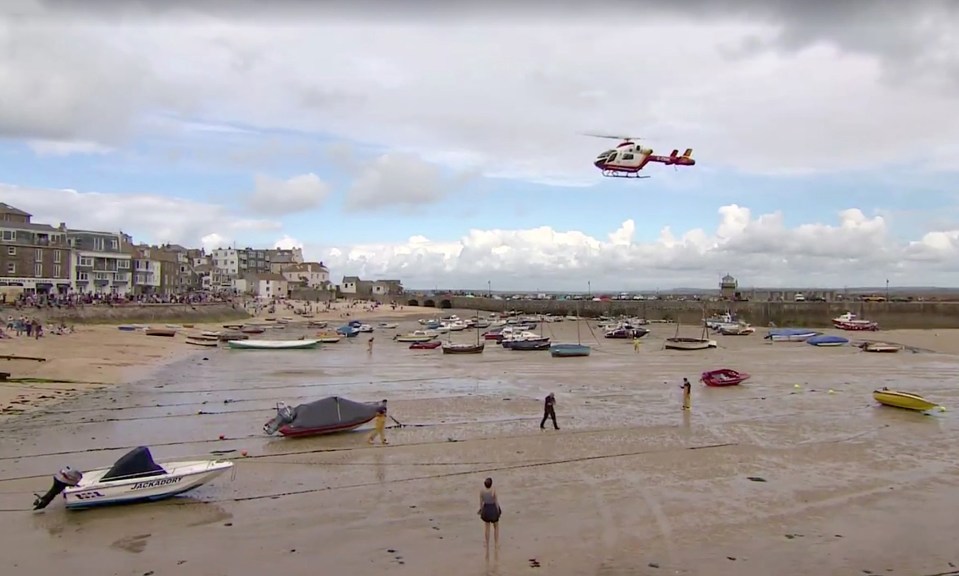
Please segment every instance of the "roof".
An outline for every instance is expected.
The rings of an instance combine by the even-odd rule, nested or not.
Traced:
[[[0,220],[0,227],[8,229],[12,229],[51,233],[58,232],[63,232],[58,229],[48,224],[30,223],[12,221]]]
[[[360,282],[360,278],[356,276],[344,276],[342,282],[345,283],[356,283]]]
[[[254,276],[256,280],[261,281],[286,281],[286,278],[279,274],[271,273],[261,273]]]
[[[313,262],[306,262],[294,264],[285,269],[286,272],[313,272],[328,271],[327,267],[321,263]]]
[[[29,218],[33,216],[32,215],[24,211],[2,202],[0,202],[0,213],[9,214],[20,216],[24,216]]]

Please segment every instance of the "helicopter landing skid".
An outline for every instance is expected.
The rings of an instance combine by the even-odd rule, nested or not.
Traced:
[[[619,178],[640,179],[644,179],[652,177],[647,175],[641,175],[636,172],[628,172],[609,170],[603,170],[602,172],[603,176],[608,177]]]

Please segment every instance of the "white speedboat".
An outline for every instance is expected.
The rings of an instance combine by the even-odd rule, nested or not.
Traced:
[[[377,328],[382,329],[396,329],[399,325],[396,323],[381,322],[377,324]]]
[[[228,344],[230,348],[238,349],[277,350],[288,350],[309,349],[316,348],[320,342],[318,339],[304,339],[300,340],[256,340],[230,341]]]
[[[116,461],[112,467],[83,472],[65,468],[55,475],[53,485],[44,496],[37,496],[33,510],[43,509],[62,491],[67,510],[100,506],[161,500],[181,494],[199,487],[234,467],[233,462],[218,460],[176,461],[159,464],[154,462],[148,447],[137,447]]]

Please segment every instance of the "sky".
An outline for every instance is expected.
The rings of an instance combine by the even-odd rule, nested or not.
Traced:
[[[34,221],[130,233],[137,241],[201,247],[302,247],[306,258],[329,265],[332,277],[399,278],[409,288],[592,291],[637,291],[678,287],[715,287],[727,272],[749,287],[959,286],[959,3],[939,2],[710,1],[577,3],[455,2],[356,0],[344,5],[278,0],[267,3],[170,0],[162,3],[7,0],[0,7],[0,200],[34,214]],[[658,153],[694,148],[695,167],[647,166],[645,180],[604,178],[591,162],[615,143],[585,134],[639,137]]]

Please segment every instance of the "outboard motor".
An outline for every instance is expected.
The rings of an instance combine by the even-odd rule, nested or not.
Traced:
[[[39,510],[43,509],[58,495],[67,487],[72,487],[77,486],[82,478],[82,472],[73,469],[68,466],[55,473],[53,477],[53,484],[44,496],[35,495],[34,510]]]
[[[294,409],[282,402],[278,402],[276,407],[277,411],[277,415],[263,426],[263,430],[270,435],[274,434],[282,425],[292,423],[295,417]]]

